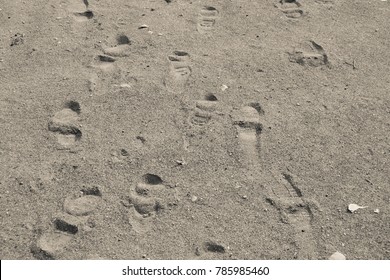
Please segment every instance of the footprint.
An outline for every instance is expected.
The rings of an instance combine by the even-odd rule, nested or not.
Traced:
[[[67,234],[59,232],[55,232],[51,233],[45,233],[39,237],[35,244],[33,244],[31,248],[31,252],[36,259],[45,260],[51,260],[58,259],[65,250],[67,245],[72,241],[73,237],[72,235]]]
[[[212,113],[216,110],[217,103],[217,99],[215,95],[209,94],[205,97],[205,100],[197,100],[196,103],[196,107],[194,111],[194,112],[190,118],[190,122],[195,125],[199,126],[203,126],[209,122],[213,115]]]
[[[199,126],[203,126],[207,124],[210,120],[211,119],[211,115],[209,112],[205,112],[201,110],[196,109],[193,115],[190,120],[192,124]]]
[[[169,66],[169,73],[168,86],[170,85],[174,86],[175,85],[180,85],[182,86],[186,84],[190,76],[192,71],[190,65],[190,57],[188,53],[183,51],[175,51],[173,54],[168,56]]]
[[[69,101],[71,102],[66,103],[66,107],[60,111],[55,114],[49,121],[48,126],[49,131],[57,133],[57,139],[59,144],[65,147],[69,147],[75,144],[75,142],[81,139],[82,133],[80,129],[79,120],[79,115],[81,110],[78,102],[74,101]]]
[[[198,15],[197,27],[197,31],[200,33],[206,33],[214,29],[219,12],[216,8],[209,6],[204,6],[200,11]]]
[[[275,6],[284,13],[287,18],[295,19],[303,16],[306,15],[306,14],[302,8],[302,4],[298,3],[300,2],[296,0],[280,0]]]
[[[247,168],[254,170],[258,170],[260,163],[259,155],[260,147],[260,136],[262,129],[262,125],[260,122],[259,115],[264,113],[259,103],[251,103],[250,105],[242,107],[238,112],[235,112],[234,120],[234,124],[237,128],[239,144],[243,153]]]
[[[97,187],[94,187],[83,191],[81,196],[75,197],[70,197],[65,199],[63,207],[65,212],[71,215],[76,216],[86,216],[94,212],[99,205],[101,201],[101,193]]]
[[[91,71],[89,72],[88,87],[91,94],[102,95],[106,94],[112,90],[113,83],[118,80],[122,72],[116,65],[116,58],[105,54],[101,55],[96,55],[90,65]]]
[[[326,53],[322,47],[318,44],[311,40],[303,43],[299,47],[294,48],[293,52],[288,53],[290,57],[290,61],[304,66],[317,67],[325,65],[329,66],[329,62],[328,57]]]
[[[290,174],[283,173],[281,177],[277,178],[277,181],[269,192],[272,196],[266,200],[279,210],[282,221],[290,225],[294,228],[296,245],[298,250],[296,257],[298,259],[317,259],[315,239],[314,239],[311,225],[313,218],[312,207],[304,198],[302,193]]]
[[[130,53],[130,48],[131,42],[129,38],[125,35],[118,35],[116,39],[117,41],[117,45],[114,47],[105,48],[104,51],[105,54],[109,56],[116,57],[125,57],[129,55]]]
[[[63,205],[64,211],[56,214],[52,223],[53,227],[52,232],[47,232],[41,235],[31,247],[31,252],[36,259],[46,259],[44,260],[58,259],[62,257],[68,245],[75,237],[81,229],[87,230],[89,228],[88,223],[89,219],[88,215],[92,214],[99,204],[101,200],[101,193],[98,187],[94,186],[95,187],[84,188],[82,191],[82,196],[74,197],[65,199],[64,206]]]
[[[176,204],[176,200],[169,189],[170,187],[165,185],[162,179],[156,175],[148,173],[142,177],[143,182],[138,183],[135,187],[131,189],[129,196],[121,203],[125,206],[129,208],[129,222],[136,233],[143,233],[149,229],[148,221],[165,210],[170,208]]]

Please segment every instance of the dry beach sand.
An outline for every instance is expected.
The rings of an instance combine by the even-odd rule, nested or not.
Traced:
[[[353,0],[207,0],[57,0],[0,0],[0,259],[327,259],[337,251],[351,259],[390,259],[390,144],[390,2],[378,0],[365,1]],[[348,211],[348,204],[363,206],[354,212]]]

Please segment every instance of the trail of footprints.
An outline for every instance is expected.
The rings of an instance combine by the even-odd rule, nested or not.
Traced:
[[[84,228],[88,228],[89,217],[95,210],[101,202],[102,196],[98,187],[84,189],[82,196],[67,198],[64,203],[63,211],[56,216],[52,223],[52,230],[41,235],[30,250],[37,259],[53,259],[58,258],[66,247]],[[315,247],[312,235],[311,222],[313,218],[311,206],[303,197],[302,193],[289,174],[282,174],[282,178],[277,179],[275,185],[270,187],[268,201],[279,210],[283,221],[290,224],[294,227],[296,240],[299,251],[297,258],[304,259],[315,258]],[[123,205],[129,208],[129,221],[134,231],[141,233],[147,231],[150,227],[149,222],[166,209],[175,206],[177,202],[171,190],[159,176],[149,173],[142,176],[142,181],[132,188],[128,197],[123,201]],[[262,126],[260,118],[264,113],[259,103],[252,103],[236,111],[233,115],[233,123],[237,130],[238,140],[247,168],[258,171],[261,166],[259,159],[259,152],[261,148],[261,138]],[[66,104],[65,108],[58,112],[49,120],[48,129],[57,135],[58,142],[64,147],[72,147],[82,136],[80,121],[80,104],[74,101],[70,101]],[[169,72],[164,85],[178,91],[186,85],[192,73],[190,55],[184,51],[176,51],[167,56],[169,65]],[[96,56],[91,66],[105,73],[114,72],[116,59],[129,56],[131,49],[131,42],[127,36],[122,34],[117,36],[115,45],[103,47],[102,53]],[[306,41],[289,53],[290,61],[305,66],[316,67],[329,64],[327,55],[322,47],[313,41]],[[204,126],[209,122],[215,112],[218,101],[215,95],[209,94],[202,100],[196,100],[194,109],[189,118],[190,123],[196,126]],[[197,25],[197,31],[202,34],[211,32],[215,27],[220,12],[215,7],[205,6],[199,10]],[[86,21],[94,17],[93,11],[89,9],[89,0],[69,0],[69,9],[77,21]],[[289,18],[300,18],[306,14],[298,0],[281,0],[275,5]],[[203,252],[220,253],[226,253],[223,246],[213,242],[205,242],[202,247]],[[90,91],[95,89],[100,77],[95,73],[90,80]],[[196,255],[201,254],[198,247]]]
[[[295,238],[298,249],[297,259],[312,259],[316,258],[315,242],[312,233],[311,223],[313,218],[310,206],[303,198],[302,192],[294,182],[291,175],[283,174],[283,180],[277,180],[274,185],[268,187],[269,196],[268,201],[279,210],[283,221],[293,226],[295,233]],[[243,107],[236,113],[234,123],[237,129],[239,142],[246,162],[247,168],[253,170],[254,173],[261,170],[261,164],[259,159],[260,149],[260,134],[262,130],[262,126],[259,117],[264,113],[259,103],[252,103]]]
[[[63,211],[57,214],[52,222],[52,228],[48,231],[43,233],[31,247],[31,252],[36,259],[42,259],[46,260],[63,258],[66,248],[72,241],[76,237],[83,232],[92,230],[93,225],[89,221],[90,216],[92,215],[99,206],[102,200],[102,195],[98,186],[82,188],[81,195],[77,195],[66,198],[63,204]]]

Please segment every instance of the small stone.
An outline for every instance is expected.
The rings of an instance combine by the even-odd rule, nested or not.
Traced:
[[[374,212],[375,213],[379,214],[380,212],[380,210],[379,209],[375,209]]]
[[[197,196],[192,196],[191,199],[192,202],[196,202],[198,200]]]
[[[184,165],[187,163],[183,160],[176,160],[176,163],[179,165]]]
[[[361,209],[367,208],[367,206],[360,206],[356,204],[349,204],[348,206],[348,210],[352,213],[354,213],[356,210]]]
[[[245,195],[242,196],[243,199],[247,199],[248,197]]]
[[[222,91],[224,91],[229,88],[228,87],[227,85],[222,85],[221,88]]]
[[[337,251],[338,252],[336,252],[329,257],[329,260],[346,260],[346,257],[344,255]]]
[[[140,29],[145,29],[149,28],[149,26],[145,24],[142,25],[137,28]]]

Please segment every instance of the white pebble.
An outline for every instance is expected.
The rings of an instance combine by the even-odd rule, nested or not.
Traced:
[[[346,257],[341,253],[337,251],[338,252],[336,252],[329,257],[329,260],[346,260]]]

